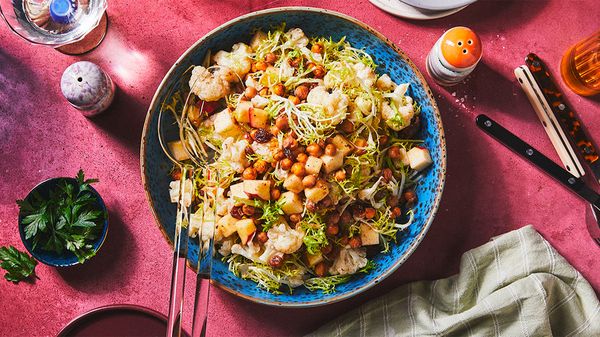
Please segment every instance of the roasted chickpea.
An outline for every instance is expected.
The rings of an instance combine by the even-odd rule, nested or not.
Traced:
[[[257,170],[252,167],[248,167],[243,171],[242,176],[242,178],[245,180],[255,180],[257,177]]]
[[[331,253],[333,250],[333,245],[330,243],[327,244],[327,245],[321,248],[321,252],[323,255],[327,255]]]
[[[374,208],[370,207],[369,207],[365,209],[365,211],[364,215],[366,219],[370,219],[374,218],[376,214],[376,210]]]
[[[278,58],[276,54],[272,53],[267,53],[265,56],[265,62],[270,64],[274,64],[277,60]]]
[[[363,205],[357,204],[352,207],[352,216],[355,218],[363,218],[365,213],[365,208]]]
[[[400,208],[400,207],[396,207],[398,206],[392,208],[392,215],[396,218],[401,216],[402,212]]]
[[[275,84],[271,89],[272,93],[279,96],[283,96],[285,93],[285,88],[283,84],[279,83],[277,84]]]
[[[300,99],[301,101],[306,99],[310,90],[309,89],[306,85],[300,85],[296,87],[294,91],[294,95]]]
[[[320,79],[324,77],[326,73],[326,71],[324,67],[320,65],[316,65],[313,70],[312,72],[314,77]]]
[[[357,155],[361,155],[365,153],[366,151],[363,149],[367,146],[367,142],[365,139],[361,138],[357,138],[354,143],[354,144],[356,147],[357,148],[355,152]]]
[[[337,171],[336,172],[334,176],[334,177],[336,181],[340,182],[346,179],[346,174],[345,170],[341,169]]]
[[[288,101],[289,99],[291,103],[292,102],[295,105],[297,105],[301,103],[301,101],[297,96],[291,95],[289,96],[288,97]]]
[[[297,176],[302,177],[305,175],[305,167],[304,163],[298,162],[297,162],[293,164],[290,170],[291,173]]]
[[[268,241],[268,237],[267,233],[263,232],[259,232],[256,237],[259,242],[263,244],[267,242]]]
[[[325,148],[325,153],[330,156],[334,156],[337,152],[337,149],[335,145],[333,144],[327,144]]]
[[[390,182],[393,177],[393,173],[391,169],[389,168],[384,168],[382,171],[382,176],[385,182]]]
[[[353,132],[354,130],[354,124],[350,121],[346,119],[341,123],[339,127],[341,131],[348,134]]]
[[[270,194],[271,200],[277,200],[279,199],[281,195],[281,191],[280,190],[276,188],[272,188],[270,191]]]
[[[399,159],[400,157],[400,148],[397,146],[391,146],[388,150],[388,156],[392,159]]]
[[[292,67],[297,68],[300,64],[302,61],[302,57],[297,57],[289,59],[288,58],[288,62]]]
[[[326,232],[328,235],[333,236],[337,235],[339,232],[339,226],[336,224],[332,225],[327,225]]]
[[[302,220],[301,214],[292,214],[288,216],[290,217],[289,218],[290,222],[295,223],[297,223],[301,221],[301,218]]]
[[[282,266],[284,261],[284,259],[282,255],[276,254],[271,257],[268,262],[270,266],[274,268],[278,268]]]
[[[275,136],[277,136],[277,135],[280,131],[280,129],[275,125],[273,125],[269,127],[269,132]]]
[[[315,275],[319,277],[323,277],[326,275],[327,271],[327,267],[325,263],[326,262],[321,262],[317,264],[314,269]]]
[[[279,161],[285,158],[285,156],[283,150],[279,149],[273,156],[273,158],[276,160],[274,161]]]
[[[327,221],[327,225],[337,225],[340,221],[340,214],[338,213],[334,213],[330,214]]]
[[[275,123],[275,124],[280,130],[284,131],[287,131],[289,128],[288,117],[285,115],[280,115],[276,118]]]
[[[288,148],[292,150],[294,150],[298,148],[298,141],[291,135],[290,135],[284,139],[283,142],[283,146],[284,148]]]
[[[306,203],[306,209],[310,212],[315,212],[317,210],[317,206],[314,202],[307,200]]]
[[[257,92],[256,88],[252,87],[247,87],[244,92],[244,96],[249,99],[251,99],[256,96],[258,92]]]
[[[354,236],[348,240],[350,241],[348,242],[351,248],[358,248],[362,246],[362,244],[361,240],[359,236]]]
[[[263,61],[259,61],[255,63],[256,71],[264,71],[268,68],[268,64],[265,62]]]
[[[290,169],[293,165],[293,161],[292,160],[288,158],[285,158],[280,161],[280,163],[281,169],[286,170],[286,171]]]
[[[306,151],[310,156],[319,157],[323,154],[322,148],[317,144],[316,143],[312,143],[307,146]]]
[[[315,186],[317,179],[315,175],[308,175],[304,177],[302,181],[304,187],[306,188],[310,188],[314,186]]]
[[[387,200],[387,204],[391,207],[393,207],[398,206],[399,202],[399,198],[396,196],[393,195],[389,196]]]
[[[250,216],[250,217],[255,214],[255,208],[253,206],[247,205],[243,204],[245,205],[242,205],[242,211],[246,216]]]
[[[389,140],[389,136],[385,135],[381,135],[383,136],[380,136],[379,141],[380,145],[385,145],[387,144]]]
[[[315,53],[319,53],[319,54],[323,53],[324,47],[321,43],[316,43],[311,46],[311,51]]]
[[[259,92],[259,95],[263,97],[265,97],[269,95],[269,89],[265,87],[266,88],[262,88]]]
[[[417,197],[414,191],[410,190],[408,190],[404,192],[402,196],[405,201],[407,206],[410,207],[416,203],[417,201]]]
[[[258,174],[264,174],[267,170],[269,165],[265,160],[259,159],[253,165],[254,169],[256,170]]]
[[[299,153],[296,158],[297,161],[305,164],[306,163],[308,159],[308,155],[305,153]]]
[[[339,245],[342,245],[340,246],[345,247],[347,244],[348,246],[349,240],[348,236],[344,236],[342,237],[341,237],[339,241]]]

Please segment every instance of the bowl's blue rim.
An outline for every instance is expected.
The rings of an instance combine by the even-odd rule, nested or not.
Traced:
[[[434,201],[434,205],[422,230],[409,247],[406,253],[384,272],[370,282],[351,291],[326,300],[311,301],[291,303],[274,301],[248,296],[232,289],[214,280],[210,281],[227,292],[253,302],[278,307],[300,308],[315,307],[342,301],[363,292],[377,284],[394,272],[409,258],[428,232],[439,207],[445,184],[447,157],[445,136],[440,112],[431,90],[424,77],[415,65],[402,50],[383,35],[368,25],[350,16],[334,11],[319,8],[299,6],[277,7],[249,13],[235,18],[221,25],[207,33],[186,50],[171,67],[159,85],[154,95],[148,110],[144,124],[140,149],[140,164],[142,181],[148,202],[160,231],[171,246],[172,242],[162,225],[154,206],[150,193],[148,176],[146,176],[145,151],[149,126],[158,103],[158,97],[161,91],[166,87],[167,81],[175,70],[191,52],[195,48],[203,43],[206,39],[222,30],[240,22],[256,17],[284,11],[307,12],[330,15],[353,23],[365,29],[389,46],[404,59],[414,72],[427,94],[431,102],[435,118],[439,127],[439,140],[441,147],[440,167],[436,189],[436,197]],[[188,267],[193,268],[188,262]]]
[[[19,211],[18,218],[18,226],[20,237],[25,248],[36,260],[46,265],[56,267],[68,267],[81,264],[79,261],[68,263],[56,263],[50,262],[39,256],[34,250],[29,248],[28,240],[25,238],[24,227],[21,222],[24,216],[23,217],[22,211]],[[109,228],[109,214],[105,203],[100,194],[90,185],[90,190],[98,200],[105,215],[105,220],[103,224],[102,234],[94,244],[99,246],[95,249],[96,253],[100,250],[104,243],[108,234]],[[76,182],[76,179],[71,177],[55,177],[53,178],[49,178],[40,182],[32,188],[23,200],[29,198],[33,192],[39,189],[43,185],[50,183],[57,183],[62,180],[68,180],[66,181]]]

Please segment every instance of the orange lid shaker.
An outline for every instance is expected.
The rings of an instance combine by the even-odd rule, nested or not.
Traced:
[[[482,56],[482,45],[479,36],[473,31],[466,27],[459,26],[447,30],[437,41],[428,55],[426,63],[427,71],[432,78],[441,85],[446,86],[454,85],[462,81],[471,73],[478,63]]]

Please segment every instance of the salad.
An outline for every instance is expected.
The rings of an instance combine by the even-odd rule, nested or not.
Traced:
[[[181,161],[213,153],[217,156],[185,181],[195,187],[189,198],[194,213],[190,217],[190,234],[206,244],[213,233],[216,250],[235,275],[256,282],[259,287],[274,293],[303,286],[312,291],[333,292],[336,286],[374,268],[373,255],[387,252],[397,239],[397,233],[410,225],[414,217],[412,208],[417,201],[414,186],[419,173],[432,163],[429,152],[416,137],[420,127],[419,105],[407,94],[409,83],[395,83],[389,75],[376,73],[377,65],[366,51],[354,48],[343,38],[338,41],[322,37],[307,37],[299,27],[287,30],[284,25],[268,32],[256,31],[248,45],[241,42],[207,57],[203,65],[193,67],[189,84],[191,94],[184,117],[178,119],[183,140],[168,143],[172,153]],[[174,167],[170,189],[172,202],[178,202],[181,172]],[[182,97],[175,95],[172,102],[164,107],[175,113]]]

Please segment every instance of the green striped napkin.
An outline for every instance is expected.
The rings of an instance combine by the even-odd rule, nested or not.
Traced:
[[[422,281],[405,285],[380,298],[373,300],[318,329],[309,336],[511,336],[600,336],[600,304],[592,287],[579,273],[542,238],[532,226],[528,226],[499,236],[482,246],[467,252],[461,257],[460,274],[448,278],[434,281]]]

